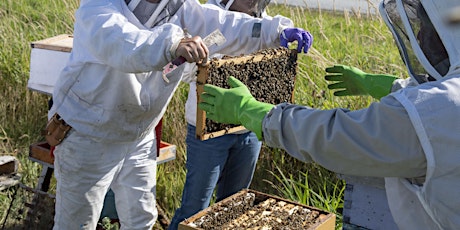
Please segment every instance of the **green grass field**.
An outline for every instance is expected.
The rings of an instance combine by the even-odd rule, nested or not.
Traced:
[[[44,140],[40,133],[47,121],[47,96],[28,90],[26,86],[29,74],[31,42],[61,34],[72,34],[73,15],[79,1],[75,0],[1,0],[0,5],[0,91],[2,95],[0,102],[0,155],[12,155],[21,160],[20,170],[23,184],[35,187],[41,167],[27,159],[29,144]],[[327,89],[324,68],[333,64],[345,64],[358,67],[367,72],[393,74],[401,77],[405,76],[405,69],[401,62],[397,49],[389,32],[379,16],[352,12],[343,13],[303,9],[298,7],[289,7],[282,5],[270,5],[268,11],[270,15],[280,14],[292,18],[297,27],[308,29],[314,36],[314,44],[309,53],[299,55],[299,73],[296,80],[295,103],[322,109],[341,107],[352,109],[361,109],[374,101],[369,97],[350,97],[336,98]],[[264,146],[260,158],[251,188],[263,192],[281,196],[336,213],[338,217],[337,229],[341,226],[341,209],[343,205],[343,196],[344,182],[336,178],[335,174],[313,163],[302,163],[289,156],[283,151]],[[163,140],[177,145],[177,156],[175,160],[159,166],[157,188],[158,201],[170,218],[179,205],[185,174],[185,142],[186,124],[184,116],[184,106],[189,86],[182,83],[169,106],[163,124]],[[0,216],[3,220],[10,198],[10,189],[0,192]]]

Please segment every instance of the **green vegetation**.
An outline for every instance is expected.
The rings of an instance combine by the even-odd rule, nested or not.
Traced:
[[[41,166],[27,159],[29,144],[44,140],[40,133],[47,121],[47,106],[48,96],[28,90],[26,86],[29,73],[31,42],[61,34],[72,34],[73,15],[80,1],[74,0],[57,1],[53,0],[1,0],[0,5],[0,91],[2,95],[0,102],[0,155],[15,155],[21,162],[22,182],[35,188]],[[352,109],[361,109],[374,101],[369,97],[352,97],[336,98],[327,89],[327,84],[323,78],[325,67],[337,63],[356,66],[367,72],[392,74],[403,77],[405,72],[392,38],[379,16],[355,13],[339,13],[304,9],[297,7],[289,7],[281,5],[271,5],[268,10],[269,15],[281,14],[292,18],[297,26],[309,30],[314,36],[314,46],[307,55],[299,54],[299,74],[296,82],[295,103],[322,109],[341,107]],[[343,203],[344,182],[338,179],[335,174],[313,163],[303,163],[291,157],[283,151],[264,146],[260,158],[251,189],[276,195],[334,212],[339,216]],[[184,117],[184,106],[189,86],[182,84],[174,96],[165,116],[162,139],[177,146],[177,155],[175,160],[158,166],[157,194],[159,203],[170,217],[179,205],[182,188],[185,178],[185,143],[186,123]],[[7,191],[0,192],[0,218],[3,218],[9,204],[11,194]]]

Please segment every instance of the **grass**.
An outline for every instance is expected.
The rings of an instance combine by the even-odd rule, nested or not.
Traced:
[[[1,0],[0,5],[0,87],[1,96],[0,105],[0,155],[15,155],[21,162],[20,169],[23,183],[35,188],[41,166],[27,159],[29,144],[43,140],[40,132],[47,122],[47,96],[28,90],[27,85],[30,57],[30,42],[61,34],[72,34],[73,14],[80,1],[74,0],[57,1],[53,0]],[[281,5],[270,5],[267,13],[271,15],[279,14],[291,17],[297,26],[308,30],[314,35],[314,46],[307,55],[299,55],[299,74],[296,82],[295,103],[323,109],[342,107],[359,110],[374,101],[369,97],[335,97],[327,89],[327,84],[323,78],[325,74],[324,68],[337,63],[355,66],[367,72],[386,73],[403,76],[405,72],[392,38],[379,16],[354,12],[339,13],[321,10],[312,10]],[[264,145],[251,188],[260,191],[280,196],[336,213],[339,217],[343,202],[344,182],[340,180],[332,173],[314,163],[303,163],[291,157],[282,150],[269,148]],[[159,202],[170,218],[180,203],[181,192],[185,177],[185,143],[186,123],[184,117],[184,106],[188,90],[187,84],[181,84],[165,114],[163,130],[163,140],[176,145],[178,150],[176,160],[158,166],[157,196]],[[8,190],[0,193],[0,217],[4,216],[11,195]]]

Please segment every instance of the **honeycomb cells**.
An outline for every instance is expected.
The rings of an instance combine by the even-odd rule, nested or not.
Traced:
[[[251,93],[258,101],[274,104],[292,101],[296,72],[297,74],[297,52],[283,47],[277,48],[265,49],[249,55],[236,57],[225,56],[221,59],[212,59],[206,67],[208,74],[206,83],[225,88],[229,88],[227,81],[228,76],[232,76],[238,79],[248,87]],[[228,130],[239,125],[222,124],[206,119],[206,124],[203,131],[208,134],[222,130]]]

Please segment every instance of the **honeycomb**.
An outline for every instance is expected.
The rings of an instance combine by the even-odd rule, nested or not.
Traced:
[[[253,190],[245,189],[212,205],[180,223],[178,228],[181,230],[201,229],[206,230],[216,229],[223,230],[246,229],[275,229],[280,230],[303,229],[307,230],[318,229],[335,229],[335,215],[314,207],[308,206],[278,197]]]
[[[205,65],[199,66],[197,74],[197,89],[198,103],[200,100],[200,96],[203,91],[203,84],[210,84],[224,88],[229,88],[227,81],[228,76],[232,76],[238,79],[248,87],[252,95],[259,101],[274,104],[278,104],[284,102],[292,102],[295,82],[295,78],[297,73],[297,52],[287,48],[280,47],[265,49],[248,55],[232,56],[225,56],[220,59],[214,58]],[[197,111],[197,128],[196,133],[197,137],[203,140],[243,130],[245,128],[239,125],[218,123],[211,120],[207,119],[204,111],[198,108]]]

